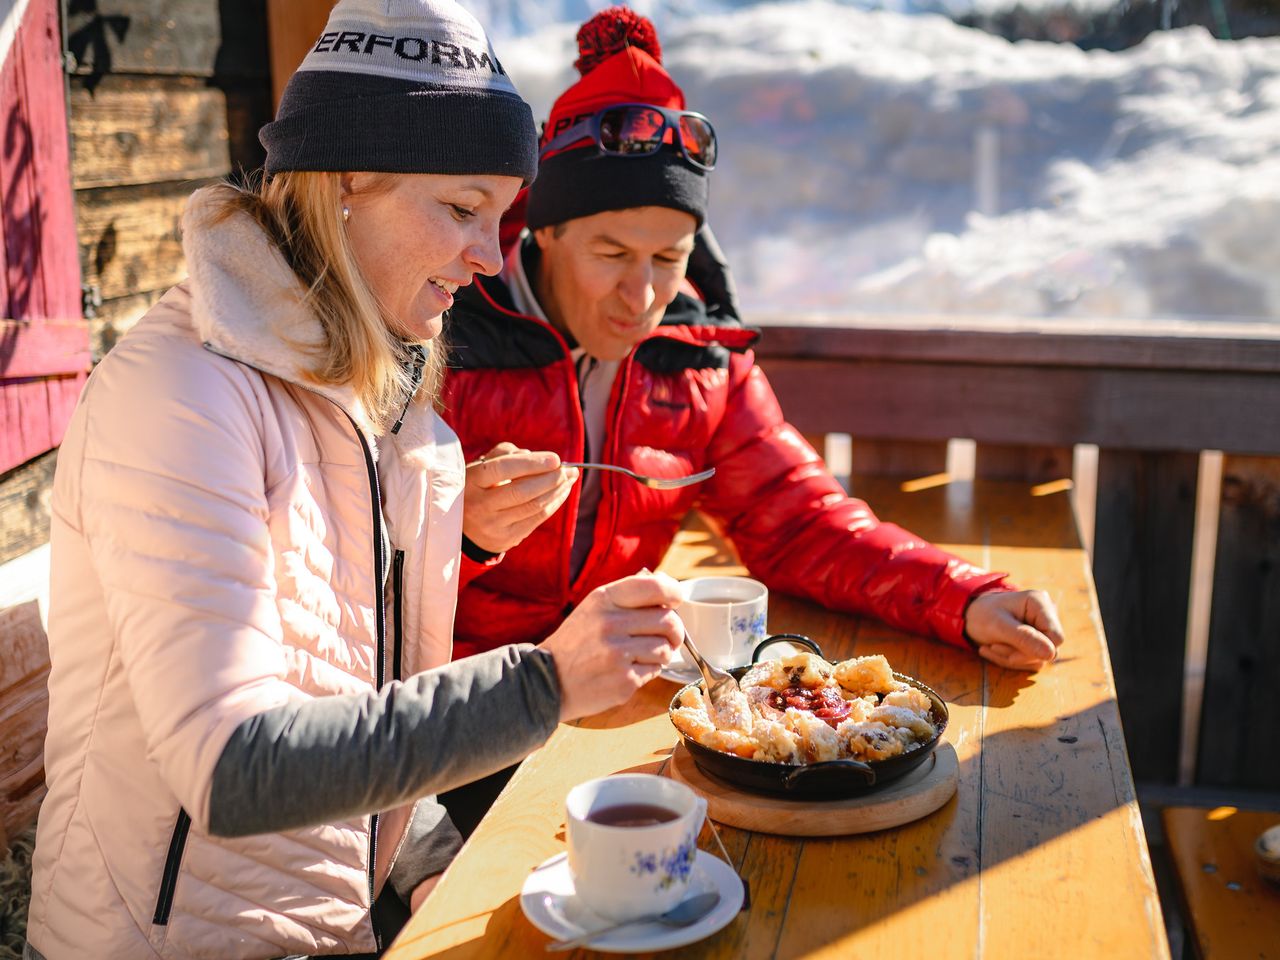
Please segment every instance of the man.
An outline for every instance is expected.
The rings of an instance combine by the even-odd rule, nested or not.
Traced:
[[[623,7],[594,16],[579,33],[581,79],[556,100],[543,135],[539,175],[527,194],[527,231],[508,254],[502,273],[460,292],[448,333],[455,350],[444,392],[445,416],[460,436],[469,459],[462,580],[456,625],[455,656],[546,637],[593,587],[658,564],[689,509],[696,507],[716,521],[754,575],[776,591],[804,596],[831,608],[875,616],[896,627],[964,647],[1001,666],[1032,671],[1053,660],[1062,636],[1053,604],[1042,591],[1022,591],[890,523],[881,523],[863,501],[847,497],[810,446],[786,421],[749,348],[758,334],[739,325],[730,308],[692,294],[685,275],[705,213],[717,141],[707,119],[686,112],[683,94],[661,65],[661,52],[650,22]],[[560,467],[560,461],[604,461],[650,475],[677,476],[715,466],[716,476],[703,484],[672,491],[653,491],[623,476]]]

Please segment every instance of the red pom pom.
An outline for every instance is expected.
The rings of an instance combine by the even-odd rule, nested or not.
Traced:
[[[630,46],[639,47],[660,63],[662,58],[660,45],[655,28],[649,19],[624,6],[614,6],[601,11],[582,25],[577,35],[579,56],[574,65],[581,75],[585,76],[602,61]]]

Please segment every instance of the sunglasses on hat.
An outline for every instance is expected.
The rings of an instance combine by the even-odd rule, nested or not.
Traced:
[[[661,150],[669,130],[684,157],[692,166],[709,171],[715,168],[717,153],[716,135],[709,119],[696,112],[674,110],[641,103],[628,103],[609,106],[582,120],[555,136],[541,148],[540,159],[567,147],[588,136],[594,140],[601,153],[611,156],[640,157],[653,155]]]

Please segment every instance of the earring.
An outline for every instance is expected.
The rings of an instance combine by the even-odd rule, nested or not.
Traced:
[[[344,204],[341,209],[342,217],[343,221],[346,222],[350,219],[351,212],[348,206]]]

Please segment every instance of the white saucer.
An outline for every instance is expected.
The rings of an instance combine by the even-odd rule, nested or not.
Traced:
[[[661,668],[658,675],[664,679],[674,682],[682,686],[700,679],[701,675],[696,665],[687,664],[680,660],[673,660]]]
[[[717,890],[721,898],[716,907],[700,921],[682,929],[657,923],[635,924],[604,934],[588,943],[589,948],[603,952],[640,953],[675,948],[696,942],[722,929],[738,915],[743,899],[742,884],[735,871],[722,860],[699,849],[690,881],[689,895]],[[610,922],[594,913],[576,897],[566,855],[562,853],[547,860],[532,872],[523,885],[520,902],[524,914],[539,930],[556,939],[573,938],[590,930],[606,927]]]
[[[681,658],[671,660],[659,672],[659,677],[683,685],[694,682],[702,677],[696,665],[688,663]],[[779,659],[799,653],[809,651],[787,642],[780,642],[771,646],[760,656],[760,660],[768,660]]]

